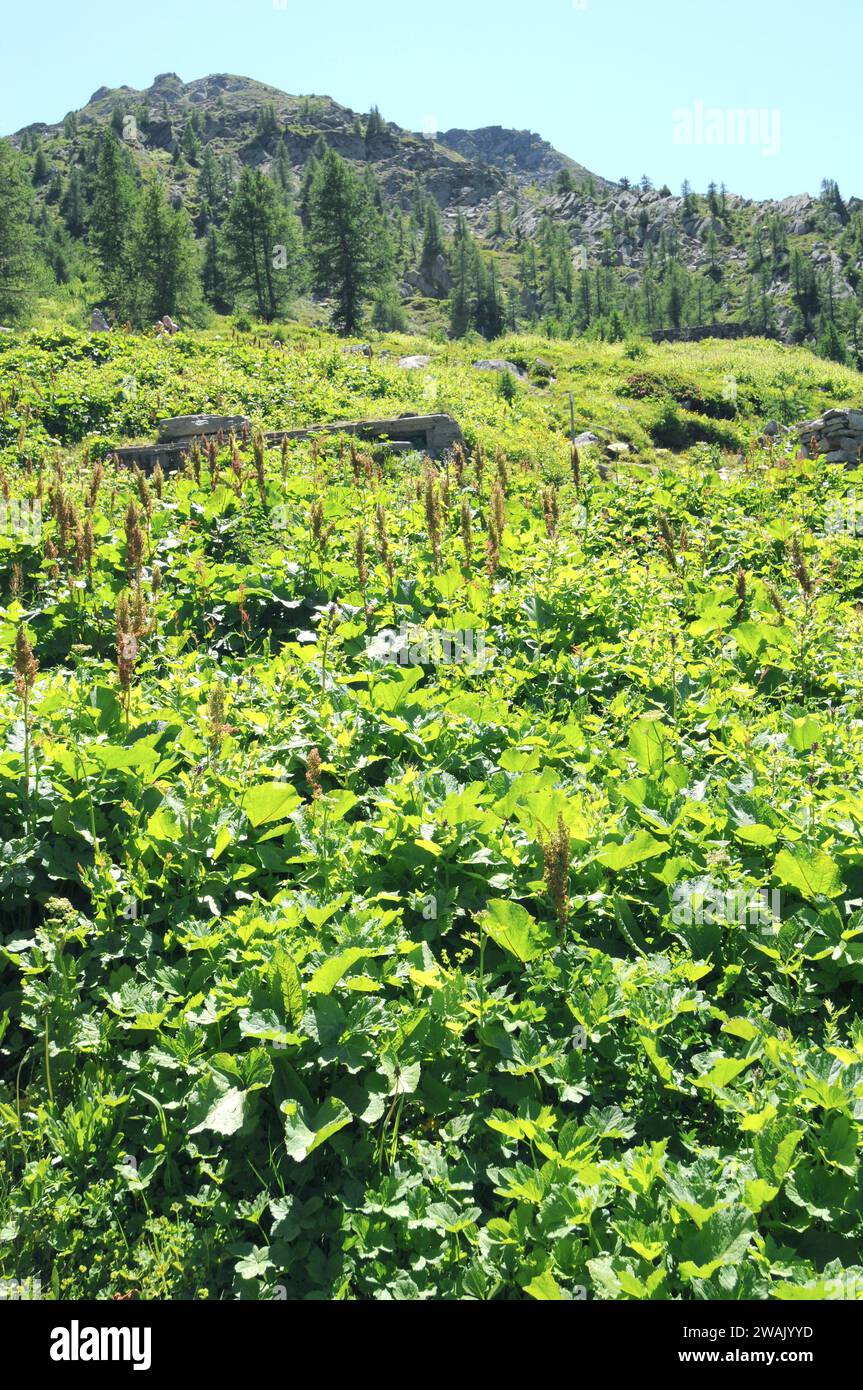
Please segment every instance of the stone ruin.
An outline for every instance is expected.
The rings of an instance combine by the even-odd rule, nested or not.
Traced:
[[[341,421],[302,428],[264,433],[266,445],[278,445],[284,440],[300,440],[328,434],[347,434],[372,444],[383,444],[396,453],[414,449],[432,455],[441,455],[465,440],[456,419],[446,414],[417,415],[408,414],[394,418]],[[154,444],[123,447],[114,452],[119,463],[151,471],[158,462],[164,470],[179,466],[195,440],[232,433],[239,434],[249,430],[251,422],[242,416],[191,415],[160,421],[158,425],[158,441]]]
[[[849,409],[829,409],[816,419],[802,422],[794,427],[800,442],[800,457],[809,458],[823,455],[828,463],[840,463],[852,465],[863,461],[863,410]]]
[[[744,324],[724,322],[710,325],[663,329],[653,331],[650,335],[654,343],[696,342],[711,339],[733,340],[751,337],[752,329]]]

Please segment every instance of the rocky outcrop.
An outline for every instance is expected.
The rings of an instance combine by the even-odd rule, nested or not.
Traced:
[[[605,180],[590,175],[589,171],[555,149],[538,135],[527,130],[517,131],[496,125],[474,130],[452,129],[437,136],[438,142],[469,160],[479,161],[497,168],[506,173],[529,174],[536,183],[551,182],[561,170],[568,170],[576,182],[593,178],[596,187],[610,187]]]
[[[419,294],[425,297],[442,299],[447,297],[451,291],[453,283],[447,263],[443,255],[439,253],[428,267],[420,266],[416,271],[410,271],[405,275],[404,284],[406,292]]]

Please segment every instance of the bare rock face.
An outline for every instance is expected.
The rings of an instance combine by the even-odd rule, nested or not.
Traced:
[[[824,456],[827,462],[854,464],[863,459],[863,409],[834,409],[826,411],[816,419],[802,422],[795,427],[800,443],[800,457],[808,458]]]
[[[442,254],[438,254],[433,263],[428,268],[409,271],[405,276],[404,283],[406,291],[420,294],[425,297],[442,299],[447,297],[452,289],[453,282],[446,262]]]
[[[576,180],[588,177],[587,172],[582,166],[562,155],[538,135],[526,130],[518,131],[497,126],[491,126],[476,130],[452,129],[437,136],[439,143],[456,152],[467,160],[478,161],[500,169],[505,172],[529,174],[537,183],[551,182],[561,170],[569,170]]]

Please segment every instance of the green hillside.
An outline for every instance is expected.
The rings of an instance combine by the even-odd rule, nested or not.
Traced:
[[[0,1130],[0,1277],[41,1279],[43,1297],[214,1299],[785,1299],[859,1296],[863,1274],[860,1146],[863,779],[859,471],[796,458],[789,436],[764,431],[863,400],[863,377],[849,368],[768,340],[671,345],[512,335],[482,344],[374,333],[370,359],[327,332],[287,318],[245,333],[215,317],[207,332],[89,334],[59,322],[0,336]],[[388,453],[334,435],[267,449],[260,431],[406,412],[454,414],[466,443],[446,460]],[[177,474],[134,475],[112,459],[119,444],[153,439],[159,419],[204,411],[248,415],[252,429],[193,449]],[[475,369],[478,356],[510,362],[520,375]],[[576,428],[598,442],[572,452],[570,392]],[[399,367],[404,354],[428,354],[425,370]]]

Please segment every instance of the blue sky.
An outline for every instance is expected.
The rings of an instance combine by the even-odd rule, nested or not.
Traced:
[[[5,67],[0,92],[0,134],[39,120],[56,121],[102,85],[146,88],[159,72],[175,71],[186,81],[217,71],[245,74],[293,93],[323,93],[362,111],[376,101],[385,117],[411,129],[497,124],[536,130],[564,152],[608,178],[649,176],[676,189],[687,176],[698,190],[714,179],[751,198],[818,190],[822,177],[836,178],[844,194],[863,195],[859,58],[863,41],[863,0],[515,0],[263,0],[13,0],[6,0],[4,20]]]

